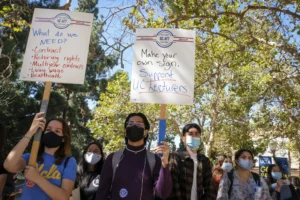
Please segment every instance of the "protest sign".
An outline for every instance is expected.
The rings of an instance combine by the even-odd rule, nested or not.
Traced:
[[[279,167],[281,171],[284,178],[288,178],[290,174],[290,171],[288,163],[288,159],[283,157],[275,157],[275,162]]]
[[[272,157],[268,156],[259,156],[259,176],[262,177],[267,178],[268,167],[271,163],[272,165]]]
[[[53,82],[60,83],[83,84],[84,82],[88,51],[93,18],[93,14],[89,13],[72,12],[63,10],[43,9],[38,9],[36,8],[33,16],[25,54],[19,80],[30,81]]]
[[[173,104],[188,105],[193,104],[194,90],[194,79],[195,57],[195,31],[175,29],[157,29],[152,28],[148,29],[136,29],[136,40],[134,46],[134,53],[131,84],[131,102],[148,103]]]

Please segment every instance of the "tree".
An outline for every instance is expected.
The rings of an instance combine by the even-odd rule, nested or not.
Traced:
[[[46,8],[59,8],[59,0],[43,0],[28,2],[24,1],[13,4],[8,1],[0,2],[3,7],[0,12],[2,18],[1,23],[6,26],[0,34],[4,45],[3,54],[8,55],[12,63],[12,68],[11,75],[6,78],[6,85],[0,85],[0,92],[4,90],[8,99],[6,99],[7,104],[1,104],[2,111],[1,115],[7,125],[8,132],[14,137],[8,139],[8,151],[20,139],[30,126],[33,114],[38,112],[40,104],[38,100],[42,99],[43,88],[43,84],[31,82],[21,82],[17,80],[22,61],[22,57],[24,53],[28,35],[30,21],[35,7]],[[106,56],[103,51],[99,43],[100,32],[100,22],[96,20],[93,24],[93,28],[88,59],[88,64],[86,74],[86,79],[84,85],[57,84],[53,84],[47,115],[47,118],[61,117],[68,121],[72,129],[72,146],[75,156],[79,155],[83,144],[87,139],[92,137],[85,125],[92,117],[90,108],[88,106],[88,101],[97,101],[101,91],[105,90],[106,84],[105,73],[117,64],[117,58],[113,55]],[[84,11],[95,11],[97,16],[96,9],[92,8]],[[96,4],[88,4],[92,7],[96,6],[97,2],[93,2]],[[81,9],[89,9],[86,5]]]
[[[153,145],[153,141],[157,141],[158,127],[159,116],[160,110],[160,106],[157,104],[131,103],[130,100],[130,83],[128,79],[128,74],[119,70],[111,79],[108,83],[106,92],[102,93],[99,100],[98,105],[94,112],[94,117],[88,125],[95,137],[102,137],[105,143],[105,148],[107,152],[112,152],[124,147],[124,138],[125,130],[124,123],[126,118],[129,113],[141,112],[145,114],[150,124],[149,137],[147,147],[149,151],[152,145]],[[175,149],[174,136],[170,127],[167,131],[167,136],[166,141],[170,143],[171,148]]]
[[[108,15],[104,20],[104,26],[108,28],[113,20],[118,21],[122,15],[123,32],[110,43],[106,40],[102,41],[111,49],[123,53],[131,46],[132,39],[130,39],[136,28],[180,28],[197,30],[197,44],[195,92],[195,105],[178,113],[189,112],[190,120],[194,120],[201,124],[205,132],[206,152],[209,157],[212,149],[217,150],[213,140],[222,138],[228,142],[231,150],[243,147],[250,147],[257,151],[264,151],[268,140],[263,139],[253,140],[252,136],[261,137],[261,133],[267,133],[269,139],[281,136],[285,136],[293,140],[298,136],[299,127],[295,123],[298,119],[299,108],[297,102],[298,96],[292,94],[298,94],[299,82],[299,42],[298,38],[300,33],[299,29],[300,9],[296,1],[226,1],[222,0],[212,1],[200,1],[196,0],[186,1],[177,0],[173,1],[158,1],[152,0],[127,3],[126,5],[112,7]],[[184,122],[178,119],[173,122],[178,127],[182,126]],[[169,111],[171,115],[176,115],[178,111],[177,107],[170,106],[175,110]],[[276,134],[278,129],[281,134]],[[178,128],[175,133],[179,133]]]

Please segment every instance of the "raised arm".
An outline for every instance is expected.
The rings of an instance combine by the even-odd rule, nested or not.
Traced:
[[[44,113],[37,113],[34,118],[31,126],[27,133],[25,135],[19,142],[10,152],[7,157],[4,163],[4,167],[6,170],[10,172],[15,173],[24,169],[26,165],[26,161],[22,158],[21,157],[25,150],[28,145],[28,144],[32,137],[37,131],[40,127],[43,131],[44,129],[46,120],[42,117]]]
[[[163,199],[165,199],[170,196],[170,195],[172,191],[172,182],[171,173],[169,167],[169,160],[170,148],[167,142],[162,142],[163,144],[157,147],[156,153],[161,154],[162,154],[161,160],[157,155],[156,158],[156,162],[155,171],[158,172],[153,174],[155,185],[155,191],[156,195]]]

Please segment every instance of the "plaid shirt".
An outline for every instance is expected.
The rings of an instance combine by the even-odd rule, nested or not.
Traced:
[[[191,200],[191,193],[193,182],[194,162],[185,148],[176,152],[172,153],[170,160],[171,176],[172,174],[173,186],[172,193],[169,199],[172,200]],[[198,151],[197,156],[198,161],[197,176],[197,194],[198,200],[215,200],[216,196],[212,179],[212,171],[210,162],[208,158],[202,154],[201,155]]]

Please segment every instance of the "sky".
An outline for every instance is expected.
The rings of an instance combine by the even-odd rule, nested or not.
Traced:
[[[124,62],[124,68],[123,70],[129,74],[129,79],[131,76],[131,72],[132,64],[131,62],[133,58],[133,48],[129,48],[129,49],[125,51],[124,56],[128,62]],[[118,3],[118,1],[105,0],[99,0],[98,7],[112,7],[117,5]],[[108,76],[112,76],[117,70],[121,69],[121,66],[119,61],[119,65],[115,66],[113,70],[111,70],[108,74]],[[70,11],[74,11],[74,10],[78,5],[78,1],[76,0],[72,0]],[[94,109],[97,103],[98,102],[92,101],[88,101],[88,105],[90,109]],[[180,141],[180,137],[176,135],[175,139],[175,143],[178,149]],[[109,14],[106,11],[106,9],[101,9],[100,8],[99,13],[105,16]],[[116,32],[119,30],[110,29],[112,30],[108,30],[109,34],[114,33],[112,32]],[[63,5],[69,1],[67,0],[63,1],[63,0],[61,1],[61,5]],[[153,143],[152,148],[156,146],[155,143]]]

